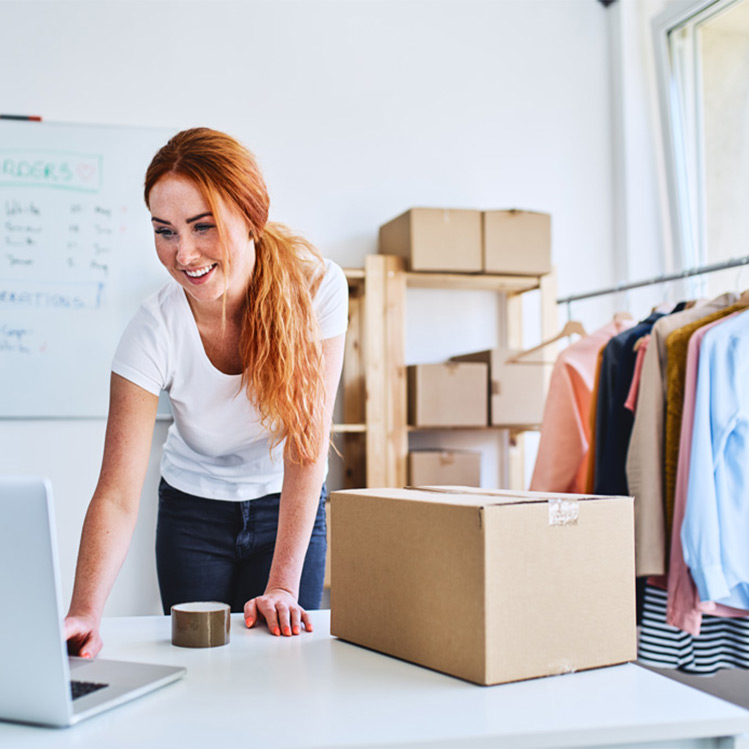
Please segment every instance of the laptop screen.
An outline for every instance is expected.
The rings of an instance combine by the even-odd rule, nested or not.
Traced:
[[[64,721],[71,712],[69,692],[69,667],[63,631],[63,613],[59,577],[51,484],[44,478],[19,476],[0,476],[0,599],[4,602],[0,619],[0,641],[3,645],[2,666],[0,673],[0,718],[31,721],[44,720]]]

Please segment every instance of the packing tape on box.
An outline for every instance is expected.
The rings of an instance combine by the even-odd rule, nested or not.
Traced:
[[[548,503],[549,515],[549,526],[564,526],[577,525],[579,513],[579,504],[577,500],[556,498],[558,499],[550,499]]]
[[[191,602],[171,606],[172,634],[172,644],[179,647],[198,648],[207,648],[221,646],[228,644],[230,640],[230,605],[218,602]]]
[[[559,659],[561,660],[549,662],[547,669],[548,675],[557,675],[573,673],[577,671],[571,661],[565,658]]]

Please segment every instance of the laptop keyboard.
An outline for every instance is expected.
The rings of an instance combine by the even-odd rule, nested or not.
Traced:
[[[70,682],[71,687],[72,699],[74,700],[109,686],[108,684],[83,681],[73,681]]]

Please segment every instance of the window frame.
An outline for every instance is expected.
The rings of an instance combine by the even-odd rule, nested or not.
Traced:
[[[680,4],[668,7],[652,20],[652,28],[658,95],[664,151],[670,222],[673,246],[668,270],[686,270],[707,263],[706,221],[704,191],[704,125],[702,115],[701,59],[697,29],[699,25],[730,8],[741,0],[695,0],[688,5]],[[686,91],[689,95],[685,101],[683,96]]]

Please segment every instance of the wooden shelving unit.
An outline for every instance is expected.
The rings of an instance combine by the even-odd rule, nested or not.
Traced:
[[[414,428],[407,426],[405,353],[404,336],[406,291],[408,287],[492,291],[503,295],[506,307],[504,336],[509,347],[522,349],[522,294],[535,290],[540,290],[541,334],[544,339],[553,335],[557,329],[555,277],[553,273],[545,276],[514,276],[431,273],[414,273],[405,271],[401,257],[383,255],[368,255],[363,269],[345,270],[349,284],[350,314],[342,381],[343,423],[333,426],[344,461],[344,484],[346,488],[404,486],[407,480],[406,473],[409,431]],[[523,488],[523,429],[487,425],[486,429],[508,429],[508,445],[512,446],[508,468],[508,487]],[[539,425],[527,425],[528,430],[537,429]]]

